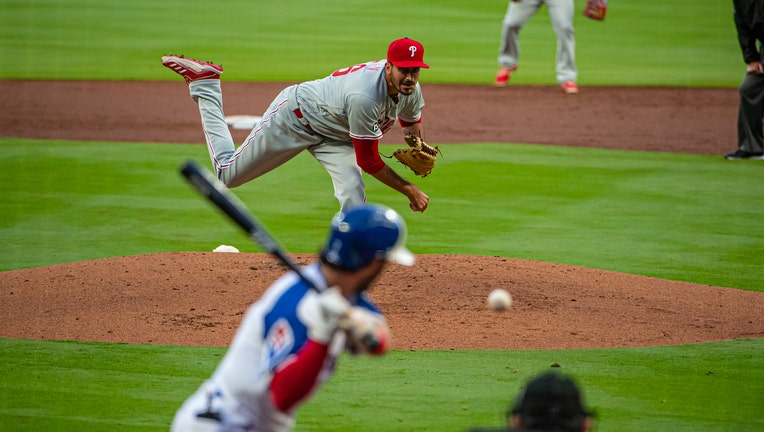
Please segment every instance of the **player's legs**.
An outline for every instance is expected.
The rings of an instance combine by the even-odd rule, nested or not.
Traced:
[[[738,128],[738,143],[739,149],[752,153],[761,154],[764,150],[763,144],[764,140],[764,133],[762,130],[763,123],[762,118],[764,114],[764,76],[760,75],[746,74],[744,79],[739,88],[739,94],[740,100],[739,105]]]
[[[556,67],[557,82],[561,84],[567,81],[577,82],[577,70],[575,62],[575,39],[573,22],[574,10],[574,4],[573,0],[547,0],[547,7],[557,40]]]
[[[221,166],[227,163],[235,151],[235,145],[224,116],[221,85],[219,80],[200,80],[189,83],[189,90],[192,97],[197,104],[199,109],[204,133],[210,155],[215,171],[219,172]]]
[[[283,164],[310,146],[320,142],[321,138],[306,131],[289,108],[294,97],[292,88],[288,88],[281,92],[274,100],[241,146],[236,149],[224,117],[220,82],[215,80],[192,82],[189,86],[191,94],[198,103],[210,156],[218,178],[229,187],[239,186],[264,174]]]
[[[276,423],[269,425],[259,425],[249,409],[229,395],[225,396],[211,381],[207,381],[191,396],[185,401],[176,413],[171,424],[170,432],[244,432],[265,430],[274,431],[287,431],[293,423],[291,415],[277,415],[276,417],[287,419],[284,423]]]
[[[170,428],[171,432],[214,432],[220,430],[221,424],[217,421],[200,418],[196,415],[205,410],[206,399],[203,393],[198,391],[186,400],[176,413],[172,421]]]
[[[362,176],[362,172],[356,162],[354,149],[351,143],[341,143],[331,142],[309,148],[310,152],[328,172],[332,180],[335,197],[339,202],[341,212],[355,205],[363,205],[366,201],[365,187]]]
[[[541,0],[524,0],[520,2],[509,2],[507,10],[502,23],[501,40],[498,61],[500,67],[512,68],[516,68],[518,63],[520,50],[518,41],[519,37],[519,31],[538,10],[540,6]]]

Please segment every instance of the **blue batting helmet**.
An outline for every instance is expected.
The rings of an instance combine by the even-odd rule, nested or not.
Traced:
[[[386,260],[409,266],[414,264],[414,256],[405,246],[407,232],[405,222],[397,212],[387,207],[376,204],[369,204],[353,208],[344,213],[339,213],[333,220],[326,245],[321,255],[322,259],[330,264],[346,270],[356,270],[369,264],[375,259]]]

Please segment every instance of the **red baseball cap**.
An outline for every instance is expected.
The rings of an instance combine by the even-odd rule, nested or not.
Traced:
[[[423,62],[424,48],[421,43],[412,39],[405,37],[394,41],[389,45],[387,55],[387,61],[401,68],[415,68],[413,67],[429,68],[429,65]]]

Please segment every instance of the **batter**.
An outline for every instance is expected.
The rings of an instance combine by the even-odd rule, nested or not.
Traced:
[[[272,102],[241,146],[236,148],[224,116],[221,87],[219,78],[223,71],[220,66],[179,56],[168,55],[161,58],[163,64],[185,78],[191,95],[198,105],[212,163],[219,179],[230,187],[236,187],[265,174],[307,149],[331,176],[335,196],[343,210],[366,202],[365,186],[361,174],[365,172],[407,197],[412,211],[424,212],[428,207],[429,197],[416,186],[400,176],[381,159],[378,150],[379,139],[398,122],[406,133],[423,136],[422,111],[425,105],[419,81],[420,68],[430,68],[423,60],[424,48],[418,41],[403,37],[389,44],[386,60],[372,61],[339,70],[324,78],[287,87]]]
[[[368,289],[385,268],[388,261],[411,266],[415,258],[405,245],[406,224],[396,211],[380,205],[370,204],[350,209],[334,220],[318,260],[302,269],[304,274],[318,289],[310,289],[296,273],[291,272],[276,281],[249,309],[224,357],[212,375],[182,405],[176,413],[170,429],[174,432],[245,432],[286,432],[293,429],[297,410],[333,375],[338,358],[346,347],[360,347],[365,335],[372,334],[380,341],[389,341],[388,328],[374,326],[385,322],[383,316],[368,294]],[[351,350],[354,354],[383,355],[388,348],[387,342],[365,351]],[[339,324],[347,317],[349,324]]]

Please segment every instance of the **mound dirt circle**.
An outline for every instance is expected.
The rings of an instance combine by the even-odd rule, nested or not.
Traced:
[[[391,265],[370,293],[390,321],[394,349],[419,350],[488,349],[556,349],[655,346],[745,338],[764,337],[764,322],[759,311],[764,310],[764,294],[760,293],[670,281],[592,269],[516,259],[462,255],[419,255],[413,268]],[[248,306],[286,269],[270,255],[257,253],[169,253],[120,257],[0,273],[0,300],[4,317],[0,337],[161,344],[227,346]],[[487,293],[498,286],[506,289],[513,295],[513,306],[505,312],[491,311],[486,302]],[[297,261],[304,265],[314,258],[309,255],[294,255]]]
[[[371,292],[387,316],[394,336],[394,349],[551,349],[653,346],[732,339],[764,337],[764,294],[526,260],[462,255],[421,255],[415,268],[392,266]],[[200,252],[127,256],[0,273],[0,337],[140,343],[227,346],[246,309],[285,270],[268,255]],[[721,155],[734,149],[738,97],[735,89],[617,88],[582,87],[580,95],[564,96],[556,86],[509,87],[424,85],[426,137],[429,143],[513,142]],[[183,82],[0,81],[5,101],[0,110],[0,129],[6,137],[100,141],[189,143],[205,141],[196,109]],[[223,83],[227,115],[259,115],[286,84],[282,83]],[[513,296],[513,306],[505,313],[489,310],[486,295],[496,287],[507,289]],[[403,143],[400,133],[386,136],[382,143]],[[241,143],[249,131],[232,130],[235,139]],[[296,255],[305,264],[314,257]]]

